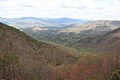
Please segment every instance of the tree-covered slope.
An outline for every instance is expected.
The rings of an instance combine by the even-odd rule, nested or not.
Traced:
[[[50,73],[46,72],[41,72],[41,70],[46,71],[52,70],[48,68],[51,66],[58,66],[66,63],[73,64],[76,60],[77,58],[71,54],[73,53],[69,51],[68,50],[61,47],[49,44],[42,42],[40,42],[28,36],[24,33],[10,26],[6,25],[2,23],[0,23],[0,55],[12,54],[16,55],[19,59],[21,67],[20,66],[21,71],[18,72],[21,72],[24,77],[26,75],[27,78],[29,78],[29,80],[33,80],[31,78],[35,76],[39,75],[39,78],[40,76],[42,80],[46,80],[45,78],[50,78]],[[44,76],[47,75],[49,76],[49,77]],[[38,70],[41,69],[40,71]],[[33,71],[35,72],[30,72]],[[17,78],[17,75],[16,76]]]

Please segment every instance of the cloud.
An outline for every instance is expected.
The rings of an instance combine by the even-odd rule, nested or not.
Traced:
[[[65,17],[78,18],[95,19],[120,19],[120,14],[119,16],[120,10],[120,0],[0,0],[0,17],[25,17],[29,16],[38,17],[50,17],[54,18],[59,17]]]
[[[0,0],[2,2],[3,1],[4,2],[9,0]]]
[[[25,4],[21,4],[20,7],[22,7],[33,8],[35,6]]]
[[[90,8],[86,6],[74,6],[76,7],[72,6],[61,5],[60,7],[63,8],[76,9],[85,10],[89,10]]]

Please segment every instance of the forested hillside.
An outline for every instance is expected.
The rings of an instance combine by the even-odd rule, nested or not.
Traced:
[[[40,42],[28,36],[24,33],[10,26],[8,26],[2,23],[0,23],[0,47],[1,63],[1,77],[2,77],[4,70],[2,69],[6,68],[4,69],[6,70],[4,74],[5,78],[9,77],[9,79],[12,79],[13,77],[13,71],[14,69],[15,74],[14,74],[17,79],[20,80],[21,80],[22,77],[24,80],[33,80],[33,78],[39,78],[37,79],[47,80],[51,77],[52,79],[52,75],[51,75],[53,71],[52,68],[52,66],[57,66],[62,65],[66,63],[67,64],[74,64],[77,59],[77,57],[72,55],[72,52],[65,49],[61,47],[49,44],[42,42]],[[11,64],[15,61],[16,61],[16,56],[18,61],[19,59],[19,66],[14,68],[9,66],[14,66],[17,64]],[[10,61],[12,57],[13,62],[9,62],[9,60],[8,60],[6,60],[6,57],[5,57],[5,61],[3,56],[8,56],[7,58],[9,58],[10,56]],[[8,61],[9,65],[7,66],[7,61]],[[2,67],[2,66],[6,65],[4,66],[6,67]],[[15,56],[15,60],[14,59]],[[10,73],[9,71],[10,69]],[[21,79],[18,79],[19,78]]]

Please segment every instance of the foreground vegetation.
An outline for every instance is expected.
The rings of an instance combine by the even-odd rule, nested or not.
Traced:
[[[0,55],[0,76],[1,80],[2,78],[6,80],[40,80],[119,80],[120,78],[120,66],[118,53],[116,53],[116,57],[114,54],[105,55],[107,54],[93,54],[89,53],[85,54],[81,54],[80,53],[79,58],[75,63],[71,64],[66,63],[62,64],[58,62],[56,64],[54,63],[49,63],[45,65],[43,64],[40,65],[40,63],[33,65],[30,61],[31,66],[28,67],[28,66],[22,63],[19,57],[16,56],[18,55],[7,53],[3,54],[5,55]]]

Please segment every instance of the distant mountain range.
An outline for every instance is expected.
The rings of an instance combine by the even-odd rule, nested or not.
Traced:
[[[63,27],[71,24],[78,23],[82,23],[88,20],[77,19],[69,18],[42,18],[28,17],[23,17],[21,18],[0,18],[0,22],[2,22],[12,26],[16,26],[15,27],[20,29],[21,28],[25,28],[30,27],[28,28],[33,27],[50,27],[48,28],[53,27]]]
[[[110,29],[115,29],[119,27],[120,27],[120,21],[108,20],[99,20],[95,21],[91,21],[85,22],[82,24],[77,23],[75,24],[70,25],[66,26],[69,28],[64,29],[64,32],[80,32],[80,31],[93,29],[94,30],[102,31]]]
[[[56,43],[63,44],[67,46],[77,48],[78,50],[83,49],[94,49],[95,51],[95,47],[97,51],[98,49],[102,49],[106,48],[104,49],[108,48],[106,46],[111,45],[113,43],[109,44],[106,43],[107,45],[105,46],[105,43],[103,43],[99,44],[99,47],[98,45],[98,41],[102,39],[101,37],[106,35],[107,34],[111,31],[113,31],[120,27],[120,21],[104,20],[98,20],[96,21],[92,21],[86,22],[82,24],[78,24],[78,23],[66,26],[67,27],[63,27],[59,29],[48,29],[44,30],[46,29],[35,30],[34,28],[30,28],[22,29],[23,31],[24,32],[33,37],[36,39],[40,40],[51,41]],[[103,45],[103,44],[104,44],[104,48]]]

